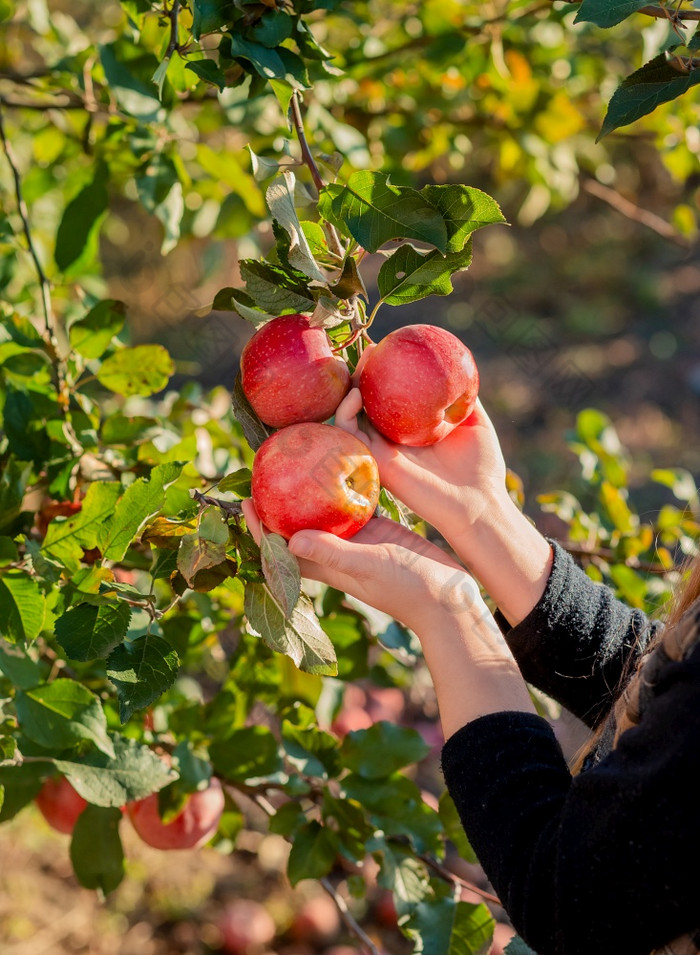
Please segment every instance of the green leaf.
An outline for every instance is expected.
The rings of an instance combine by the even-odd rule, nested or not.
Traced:
[[[470,266],[472,258],[471,242],[468,242],[463,251],[449,254],[445,256],[436,251],[423,253],[408,244],[404,244],[383,263],[378,274],[378,288],[383,301],[390,305],[401,305],[419,300],[431,294],[448,295],[453,291],[451,276],[456,272],[465,270]]]
[[[298,668],[304,671],[321,675],[337,675],[337,663],[335,651],[331,642],[321,627],[311,602],[305,595],[301,595],[289,619],[285,619],[285,613],[265,585],[248,583],[245,592],[245,611],[249,626],[271,649],[289,656]]]
[[[195,40],[199,40],[202,35],[219,31],[230,22],[234,6],[232,0],[193,0],[193,20],[192,33]]]
[[[119,414],[112,414],[103,422],[100,435],[104,444],[111,445],[125,445],[129,446],[142,443],[152,439],[163,430],[163,426],[155,418],[143,416],[127,416]]]
[[[118,808],[106,808],[88,805],[78,817],[72,834],[70,848],[70,857],[77,880],[84,888],[100,890],[105,896],[117,888],[124,876],[124,856],[119,831],[122,814]]]
[[[230,40],[230,56],[235,59],[244,59],[249,62],[257,73],[262,77],[268,80],[286,80],[288,71],[285,62],[276,50],[270,49],[260,44],[249,41],[238,35],[231,35]]]
[[[198,60],[189,60],[186,64],[186,68],[194,73],[201,79],[223,91],[226,87],[226,75],[217,65],[213,60],[205,58]]]
[[[376,827],[382,830],[387,837],[396,836],[409,839],[418,852],[442,852],[444,832],[440,817],[423,799],[420,790],[412,780],[399,773],[381,778],[367,778],[354,773],[347,773],[342,782],[344,792],[347,797],[358,801],[369,814]]]
[[[123,50],[118,43],[98,45],[100,59],[110,91],[123,111],[145,123],[153,122],[162,114],[162,106],[150,83],[143,81],[132,71],[131,64],[120,60]],[[148,74],[150,76],[157,66],[156,58],[151,56],[152,65]],[[139,50],[142,60],[146,58],[145,50]]]
[[[21,765],[0,767],[0,783],[4,788],[4,798],[0,814],[0,824],[13,818],[25,806],[32,802],[40,790],[44,779],[49,774],[50,764],[47,760],[47,764],[37,763],[25,763]]]
[[[329,873],[333,867],[339,850],[339,838],[334,832],[314,820],[301,826],[295,833],[291,851],[288,859],[287,874],[292,887],[304,879],[320,879]]]
[[[251,323],[257,328],[271,320],[274,316],[254,307],[253,301],[246,293],[239,289],[227,287],[220,290],[215,296],[212,305],[212,311],[232,311]]]
[[[177,653],[168,641],[158,636],[148,634],[129,643],[123,643],[112,652],[107,661],[107,676],[116,688],[119,700],[120,720],[126,723],[134,711],[148,706],[162,695],[175,681],[180,663]]]
[[[289,235],[289,247],[286,252],[289,264],[313,280],[327,286],[327,280],[314,258],[296,212],[295,203],[295,191],[296,179],[292,171],[286,171],[269,186],[266,193],[266,201],[272,216]]]
[[[686,502],[690,502],[697,498],[698,494],[698,488],[692,473],[685,469],[681,468],[669,468],[665,469],[656,469],[651,472],[651,476],[652,480],[665,486],[670,488],[677,499]]]
[[[208,750],[215,773],[225,779],[242,782],[265,778],[280,773],[283,769],[283,763],[280,755],[278,742],[270,730],[260,725],[238,728],[223,738],[217,737]]]
[[[504,955],[537,955],[522,939],[515,935],[509,942],[507,946],[504,950]]]
[[[55,620],[55,637],[70,659],[81,661],[87,661],[104,658],[117,646],[122,642],[128,630],[132,615],[132,609],[126,602],[121,600],[110,603],[95,605],[83,603],[67,611]]]
[[[253,451],[257,450],[267,438],[272,434],[272,430],[262,423],[250,404],[242,388],[240,371],[236,377],[232,394],[233,413],[240,426],[247,441]]]
[[[418,903],[430,896],[431,892],[426,866],[412,854],[409,849],[401,846],[385,843],[383,847],[381,866],[378,878],[379,885],[392,891],[397,912],[400,917],[411,912]]]
[[[700,69],[694,69],[687,72],[681,72],[672,65],[663,52],[625,79],[621,85],[612,96],[601,130],[597,138],[598,141],[613,130],[629,124],[650,113],[661,104],[675,99],[700,82]]]
[[[96,166],[93,180],[76,196],[67,204],[58,228],[54,255],[57,266],[61,271],[65,271],[80,258],[90,241],[93,231],[97,229],[107,209],[109,197],[107,186],[108,172],[106,165],[100,161]]]
[[[166,489],[181,475],[182,466],[174,463],[166,463],[155,466],[152,470],[149,478],[139,478],[131,483],[117,503],[112,520],[102,526],[100,545],[104,557],[109,560],[118,561],[122,560],[128,548],[149,519],[156,515],[164,505]]]
[[[453,800],[449,793],[445,789],[439,799],[439,815],[447,837],[454,845],[460,857],[466,861],[473,863],[477,863],[477,857],[468,840]]]
[[[297,770],[306,776],[314,776],[325,779],[330,775],[337,775],[341,768],[338,752],[337,739],[331,734],[313,727],[306,728],[300,727],[287,720],[283,720],[282,725],[283,743],[288,760]]]
[[[574,22],[590,22],[604,28],[613,26],[647,5],[643,0],[583,0],[577,12]]]
[[[114,336],[118,334],[123,327],[126,307],[123,302],[112,299],[108,299],[100,302],[91,309],[83,318],[76,321],[71,325],[69,335],[71,347],[87,359],[95,359],[100,357],[110,344]]]
[[[10,455],[2,466],[2,470],[0,474],[0,528],[9,527],[21,512],[25,491],[31,472],[31,465],[24,462],[20,462]]]
[[[113,744],[107,734],[106,718],[99,698],[83,685],[71,679],[58,679],[53,682],[18,692],[15,700],[19,723],[27,737],[44,748],[55,751],[71,748],[86,740],[92,742],[102,752],[111,757],[114,753]]]
[[[260,547],[262,567],[266,582],[272,595],[287,619],[290,618],[300,596],[301,590],[301,578],[298,562],[290,551],[284,538],[279,535],[265,532],[262,537]]]
[[[36,580],[27,573],[18,569],[4,570],[0,579],[0,633],[11,641],[20,643],[31,642],[36,639],[43,627],[46,609],[46,599]]]
[[[308,287],[308,280],[305,275],[262,261],[248,259],[240,261],[240,271],[248,293],[258,308],[272,315],[279,315],[285,312],[307,312],[313,309],[315,299]]]
[[[14,646],[0,639],[0,670],[17,688],[24,689],[32,688],[42,682],[42,669],[34,660],[30,658],[26,651],[18,646]]]
[[[53,762],[57,769],[66,776],[78,793],[90,803],[99,806],[120,808],[129,802],[143,798],[171,783],[177,775],[147,746],[138,743],[134,740],[116,736],[113,742],[114,754],[113,759],[102,753],[92,753],[75,761],[54,758]]]
[[[264,13],[260,19],[255,25],[252,32],[255,41],[273,49],[279,47],[282,41],[290,37],[294,28],[294,19],[289,14],[280,10],[270,11]]]
[[[103,386],[114,392],[124,396],[138,395],[146,397],[154,394],[164,389],[174,372],[173,362],[167,350],[162,345],[141,345],[121,349],[103,362],[97,373],[97,378]]]
[[[438,185],[431,185],[421,188],[420,193],[437,208],[445,220],[448,238],[446,252],[460,252],[464,248],[467,238],[476,230],[490,224],[507,222],[498,204],[491,196],[476,188],[460,184]]]
[[[245,467],[232,472],[219,481],[217,486],[220,493],[232,493],[242,499],[250,497],[251,489],[251,470]]]
[[[413,188],[390,185],[387,175],[378,172],[360,171],[353,174],[345,187],[327,187],[322,191],[319,203],[319,210],[322,216],[335,224],[339,224],[367,251],[374,252],[391,239],[405,238],[423,241],[434,246],[444,254],[447,249],[447,229],[442,215],[430,202]]]
[[[368,628],[364,619],[361,615],[348,612],[333,612],[320,617],[321,625],[333,643],[338,657],[338,678],[348,681],[364,678],[369,671],[368,661],[369,644]]]
[[[118,482],[101,482],[97,481],[89,485],[80,511],[72,517],[62,521],[54,520],[49,526],[42,547],[43,554],[61,563],[71,572],[76,573],[80,568],[80,561],[83,551],[96,548],[102,524],[112,518],[117,500],[122,489]]]
[[[213,506],[206,509],[202,514],[196,532],[185,534],[181,539],[177,560],[178,569],[189,586],[193,585],[195,577],[203,571],[223,563],[226,559],[226,548],[229,538],[228,526],[219,509]]]
[[[484,904],[475,904],[462,901],[455,902],[453,898],[443,897],[419,902],[413,911],[410,919],[404,928],[418,942],[415,952],[432,955],[487,955],[491,949],[495,924],[493,917]]]
[[[419,761],[429,754],[430,748],[417,731],[399,726],[382,720],[367,729],[350,732],[345,738],[342,745],[342,757],[347,768],[368,779],[379,779],[388,776],[400,768]]]

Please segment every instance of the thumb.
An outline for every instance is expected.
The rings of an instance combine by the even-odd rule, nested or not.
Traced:
[[[363,563],[362,553],[363,549],[361,545],[352,543],[326,531],[305,530],[295,533],[288,543],[289,549],[295,556],[320,565],[324,568],[352,575],[360,575]]]

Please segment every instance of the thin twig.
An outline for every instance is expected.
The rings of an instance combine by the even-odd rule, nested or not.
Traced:
[[[309,170],[315,187],[319,193],[324,188],[325,184],[308,144],[304,128],[299,99],[298,91],[294,90],[291,99],[291,109],[293,122],[300,146],[303,161]],[[327,223],[327,229],[331,251],[343,259],[345,252],[335,228],[332,224]]]
[[[180,9],[180,0],[173,0],[169,11],[166,11],[166,15],[170,22],[171,31],[169,44],[164,55],[164,60],[169,61],[174,52],[179,49],[178,38],[178,21]]]
[[[639,207],[616,191],[594,179],[588,179],[583,182],[582,186],[585,191],[605,202],[626,217],[651,229],[663,237],[685,248],[689,247],[691,243],[683,236],[669,223],[661,217],[650,211]]]
[[[51,298],[51,287],[40,260],[33,240],[28,211],[22,190],[22,184],[18,166],[12,149],[6,135],[1,100],[0,102],[0,138],[13,178],[16,203],[29,253],[34,265],[39,282],[45,326],[43,340],[53,366],[59,402],[64,416],[64,432],[74,454],[79,457],[83,454],[83,449],[78,440],[68,416],[70,397],[62,362],[59,356],[58,342],[55,329],[55,321]]]
[[[619,561],[619,558],[611,548],[590,548],[568,541],[560,540],[556,542],[570,554],[575,557],[592,558],[597,557],[607,562],[614,561]],[[675,566],[665,567],[660,564],[641,562],[628,558],[622,562],[628,567],[641,573],[665,575],[681,569]]]
[[[26,242],[31,257],[39,280],[44,318],[46,335],[51,345],[54,355],[57,354],[57,344],[54,331],[54,324],[50,289],[50,285],[45,273],[34,244],[30,226],[28,210],[24,199],[19,168],[12,149],[6,135],[2,108],[3,104],[0,101],[0,138],[13,178],[16,204],[22,224]]]
[[[320,883],[324,889],[333,900],[337,908],[342,920],[350,932],[361,941],[371,955],[381,955],[378,949],[356,920],[350,911],[344,898],[338,893],[333,885],[327,877],[321,877]]]
[[[203,494],[194,488],[191,493],[194,499],[201,504],[217,506],[229,516],[239,517],[242,513],[242,508],[240,502],[225,501],[211,496]]]
[[[476,885],[460,877],[428,855],[420,855],[417,857],[421,860],[445,880],[453,884],[461,886],[478,895],[486,901],[490,902],[495,905],[501,906],[502,902],[498,897],[480,888]]]

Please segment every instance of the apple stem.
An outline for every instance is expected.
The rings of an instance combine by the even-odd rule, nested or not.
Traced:
[[[296,89],[291,96],[291,109],[293,122],[300,146],[303,160],[310,172],[315,187],[318,193],[324,188],[325,184],[308,144],[304,128],[299,99],[299,93]],[[326,228],[332,252],[343,259],[345,252],[334,225],[326,222]]]

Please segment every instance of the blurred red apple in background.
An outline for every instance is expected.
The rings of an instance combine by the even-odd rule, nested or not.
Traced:
[[[167,823],[162,820],[159,813],[159,797],[157,792],[127,805],[127,812],[135,830],[143,841],[153,847],[161,850],[198,848],[206,843],[216,832],[224,807],[224,796],[220,781],[213,777],[207,789],[197,791],[189,795],[180,813]]]
[[[259,328],[243,349],[241,356],[241,385],[248,400],[260,419],[270,427],[281,428],[295,423],[324,421],[331,417],[350,387],[350,374],[345,361],[332,353],[330,339],[323,328],[311,326],[308,317],[293,313],[276,318]]]
[[[330,942],[339,932],[341,927],[340,917],[335,903],[327,894],[313,896],[304,901],[295,914],[289,930],[290,937],[297,941],[305,941],[318,945]]]
[[[267,529],[288,539],[296,532],[305,529],[325,530],[343,538],[351,537],[371,518],[377,505],[380,487],[377,465],[369,450],[360,440],[337,427],[319,423],[302,423],[286,427],[267,438],[257,450],[252,468],[251,496],[259,517]]]
[[[52,828],[64,834],[71,834],[78,818],[88,804],[86,800],[78,794],[66,778],[62,776],[48,778],[35,798],[35,802],[41,813]]]
[[[251,899],[236,899],[224,908],[217,921],[217,926],[221,934],[223,951],[232,955],[258,955],[275,937],[276,927],[271,915],[261,903]]]
[[[436,326],[418,324],[399,328],[390,333],[373,348],[361,371],[359,385],[365,410],[371,422],[382,435],[399,444],[421,446],[433,444],[441,440],[472,414],[479,390],[479,374],[471,351],[452,333]]]

